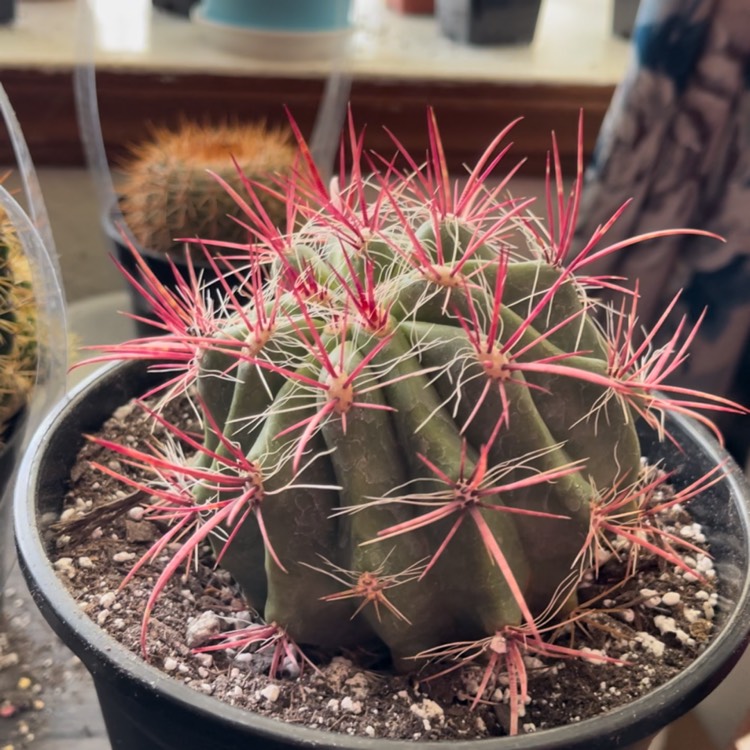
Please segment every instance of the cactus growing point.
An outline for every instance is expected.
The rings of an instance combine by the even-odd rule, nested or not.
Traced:
[[[254,230],[256,242],[230,248],[247,262],[223,283],[225,308],[216,312],[189,280],[173,293],[143,271],[142,290],[160,301],[166,336],[113,346],[103,358],[155,360],[171,371],[161,400],[187,393],[203,416],[204,436],[201,442],[153,410],[152,417],[167,430],[167,443],[149,453],[99,440],[154,476],[152,484],[129,479],[155,498],[147,511],[172,520],[172,527],[139,562],[135,570],[157,558],[173,539],[182,542],[153,588],[144,618],[143,648],[151,609],[166,583],[204,541],[211,540],[219,563],[233,574],[260,623],[227,636],[228,645],[275,644],[273,671],[308,647],[374,647],[387,651],[397,669],[414,669],[424,657],[449,654],[486,660],[482,689],[503,669],[523,683],[523,652],[603,659],[549,641],[550,627],[578,607],[576,586],[606,551],[633,558],[642,549],[680,565],[677,539],[654,522],[654,477],[642,472],[637,419],[669,439],[662,416],[672,410],[693,416],[715,430],[700,411],[743,410],[727,400],[670,386],[667,379],[688,353],[676,335],[657,347],[654,331],[638,341],[637,292],[601,326],[593,314],[597,289],[619,282],[585,276],[587,262],[628,245],[690,230],[656,232],[602,247],[609,222],[581,249],[572,245],[582,186],[581,127],[577,178],[566,197],[555,143],[548,161],[546,223],[531,211],[530,202],[506,196],[513,173],[490,186],[487,178],[506,156],[504,129],[461,184],[450,181],[435,119],[430,115],[428,160],[421,165],[394,140],[397,156],[390,160],[366,156],[362,137],[349,123],[350,172],[324,185],[300,135],[297,140],[305,165],[286,182],[287,224],[279,228],[256,193],[240,191],[218,178]],[[669,501],[686,500],[721,477],[720,467]],[[255,261],[271,257],[270,273],[261,273]],[[518,727],[518,702],[512,706],[512,731]],[[185,461],[179,442],[196,452]],[[243,303],[233,286],[240,279]]]

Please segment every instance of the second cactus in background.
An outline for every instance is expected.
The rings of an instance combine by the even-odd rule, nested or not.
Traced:
[[[287,132],[257,124],[207,126],[186,122],[176,129],[158,128],[150,139],[133,147],[133,156],[123,167],[124,178],[119,188],[122,213],[128,228],[143,248],[154,253],[181,253],[184,245],[180,238],[210,237],[215,240],[242,241],[247,240],[247,231],[232,218],[240,214],[237,204],[211,173],[218,174],[238,191],[245,192],[239,170],[248,179],[271,187],[274,175],[288,172],[296,155]],[[285,210],[281,200],[259,190],[259,195],[272,219],[278,222],[284,220]]]
[[[246,195],[245,179],[259,188],[255,191],[272,223],[284,223],[286,210],[284,199],[273,194],[275,178],[289,174],[296,156],[296,147],[292,144],[288,131],[259,124],[203,125],[186,121],[175,129],[157,128],[151,137],[134,146],[130,157],[122,167],[122,179],[118,185],[119,203],[105,219],[105,229],[113,242],[118,260],[129,274],[135,272],[137,261],[122,234],[123,228],[130,236],[131,244],[139,250],[141,259],[161,282],[168,286],[174,285],[173,263],[182,267],[187,247],[207,282],[215,277],[199,245],[184,242],[197,237],[212,239],[211,251],[219,254],[221,242],[248,242],[248,230],[235,219],[242,213],[235,200],[217,180],[217,176],[241,195]],[[143,318],[154,319],[148,300],[138,294],[131,294],[133,312]],[[142,333],[153,333],[154,329],[145,322],[137,325]]]
[[[530,44],[534,36],[541,4],[541,0],[436,0],[436,14],[442,32],[446,37],[465,44],[480,45]]]

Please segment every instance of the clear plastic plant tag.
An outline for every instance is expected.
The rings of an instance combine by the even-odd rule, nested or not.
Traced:
[[[319,106],[310,140],[310,149],[312,157],[322,176],[327,181],[332,177],[339,140],[339,136],[345,119],[352,83],[352,73],[346,69],[341,60],[337,58],[326,81],[322,98]]]
[[[310,149],[312,157],[324,180],[329,180],[334,174],[340,135],[345,119],[353,81],[350,61],[347,56],[351,46],[345,44],[341,52],[331,60],[331,65],[310,137]],[[379,12],[370,0],[361,0],[353,3],[352,16],[352,24],[355,30],[365,28],[367,21],[377,17]]]
[[[111,211],[116,212],[115,218],[122,224],[103,136],[97,94],[95,59],[95,29],[94,16],[88,0],[78,0],[76,7],[76,61],[73,76],[75,103],[79,132],[88,168],[96,187],[102,214]]]

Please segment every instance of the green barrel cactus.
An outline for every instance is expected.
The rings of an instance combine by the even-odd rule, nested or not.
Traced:
[[[284,200],[274,193],[276,175],[287,173],[293,168],[295,153],[288,130],[268,127],[260,123],[208,125],[185,121],[176,128],[155,128],[151,137],[133,146],[131,155],[123,164],[118,189],[122,214],[134,237],[144,249],[158,254],[181,253],[185,239],[202,238],[218,243],[247,242],[248,229],[235,220],[241,218],[236,203],[211,174],[215,172],[238,190],[242,189],[243,177],[269,189],[258,192],[268,213],[278,222],[285,218]],[[221,252],[223,245],[215,245],[217,252]]]
[[[195,450],[195,457],[181,463],[176,450],[163,448],[153,454],[113,445],[132,462],[156,473],[160,490],[151,507],[175,524],[138,564],[153,561],[173,538],[183,542],[154,586],[144,620],[144,648],[148,617],[164,585],[203,541],[211,540],[219,564],[232,573],[260,622],[227,637],[232,646],[278,639],[276,670],[293,647],[382,649],[398,670],[415,669],[423,658],[460,643],[489,644],[492,669],[516,648],[556,653],[542,634],[577,607],[576,586],[607,550],[633,555],[640,545],[681,565],[670,545],[662,545],[642,498],[654,487],[642,472],[637,420],[664,435],[663,415],[673,409],[712,423],[694,409],[739,409],[726,401],[672,388],[666,379],[686,353],[675,337],[656,347],[651,333],[639,344],[635,294],[602,325],[594,314],[597,290],[619,282],[585,275],[588,261],[627,244],[671,234],[661,231],[606,248],[602,242],[607,224],[585,245],[574,248],[573,233],[582,187],[582,167],[569,195],[564,194],[555,148],[551,157],[546,223],[522,200],[509,197],[509,180],[487,181],[500,159],[505,129],[463,181],[450,181],[436,124],[430,118],[428,160],[420,165],[396,142],[400,160],[376,160],[363,152],[363,140],[350,125],[351,171],[325,186],[298,134],[305,169],[291,177],[287,194],[294,220],[279,227],[258,197],[247,198],[225,185],[257,237],[245,259],[274,256],[270,269],[246,271],[241,295],[227,282],[225,319],[196,305],[163,303],[163,320],[171,335],[114,347],[107,357],[154,359],[172,355],[174,371],[162,398],[186,393],[204,417],[202,443],[158,415],[154,418]]]
[[[36,308],[34,303],[29,264],[23,253],[15,229],[0,208],[0,447],[4,444],[9,424],[26,405],[36,377],[37,359],[36,326]]]

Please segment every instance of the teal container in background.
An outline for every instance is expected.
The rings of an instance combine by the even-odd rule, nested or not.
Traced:
[[[351,0],[201,0],[200,11],[202,18],[209,22],[270,31],[311,32],[349,29],[350,24],[350,14]]]

